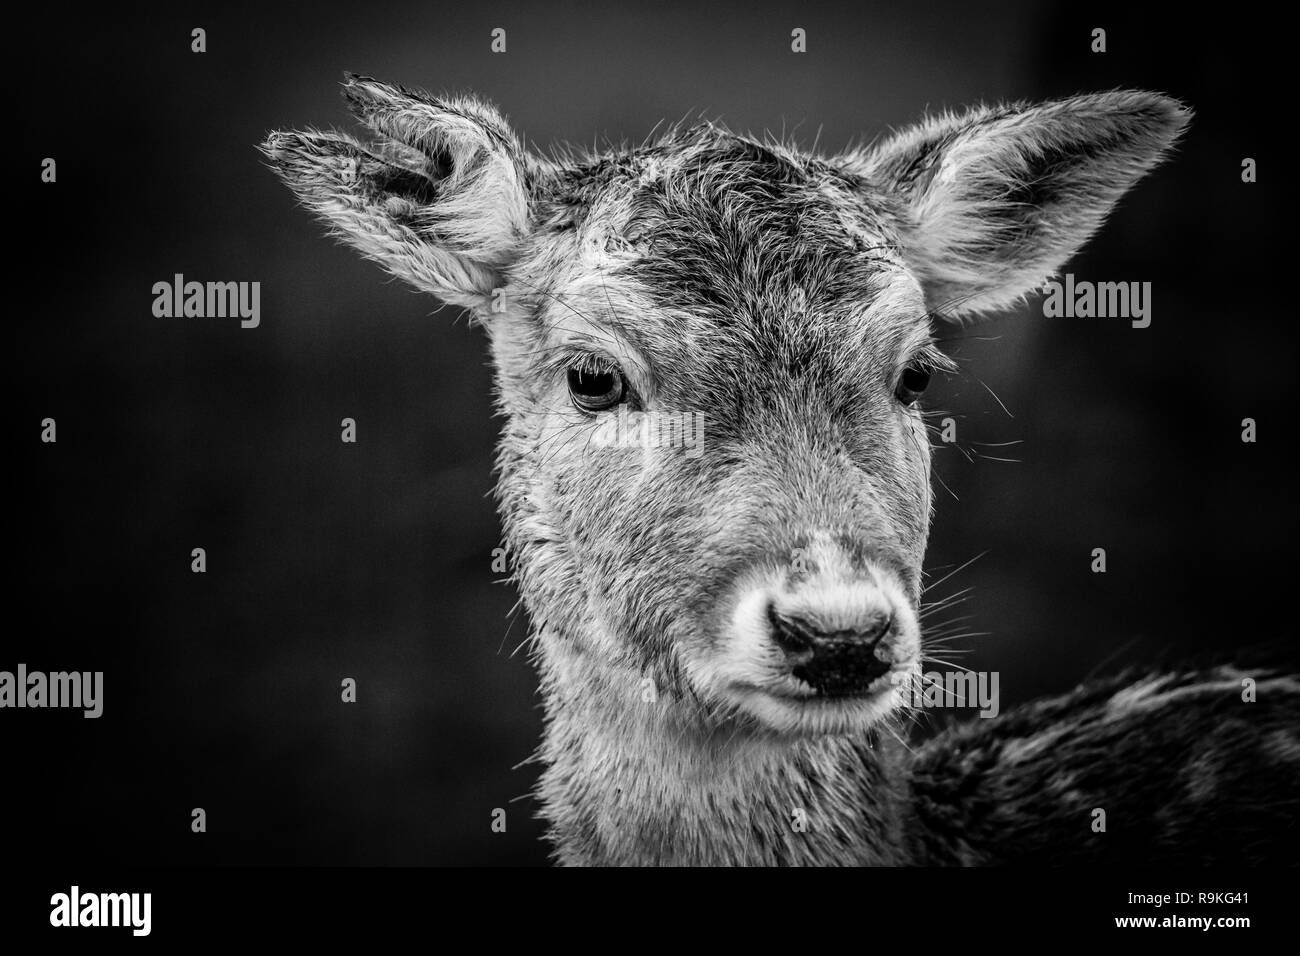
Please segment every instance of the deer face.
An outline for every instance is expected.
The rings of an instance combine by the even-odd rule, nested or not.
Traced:
[[[538,631],[545,680],[598,675],[612,694],[633,694],[646,679],[711,722],[735,722],[785,734],[845,733],[863,730],[895,708],[894,686],[918,667],[920,577],[930,513],[929,447],[920,407],[929,375],[948,364],[932,343],[933,323],[998,310],[1038,286],[1089,237],[1121,194],[1158,161],[1188,119],[1179,104],[1154,94],[1116,93],[939,117],[870,149],[823,160],[707,126],[671,132],[655,144],[562,162],[532,157],[491,107],[470,99],[442,100],[353,76],[344,94],[378,141],[365,145],[338,133],[274,133],[263,149],[302,200],[362,252],[419,287],[475,311],[491,338],[506,426],[500,453],[500,498],[518,578]]]

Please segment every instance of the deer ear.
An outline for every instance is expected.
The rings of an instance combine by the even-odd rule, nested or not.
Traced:
[[[1161,161],[1191,118],[1191,111],[1175,100],[1155,93],[1121,91],[1070,98],[1031,106],[979,107],[961,115],[944,114],[896,135],[847,161],[847,166],[901,201],[900,224],[904,255],[923,283],[930,309],[956,318],[1005,308],[1045,282],[1090,238],[1125,191]]]
[[[364,143],[339,132],[273,132],[260,148],[302,203],[329,225],[333,233],[398,277],[453,304],[481,308],[491,299],[492,289],[530,227],[530,199],[538,164],[528,156],[509,126],[491,106],[472,97],[440,98],[351,74],[342,89],[351,111],[366,125],[373,141]]]

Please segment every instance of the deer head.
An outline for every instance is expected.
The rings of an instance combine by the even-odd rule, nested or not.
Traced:
[[[275,132],[262,148],[299,199],[348,243],[415,287],[472,311],[490,337],[505,428],[499,458],[499,496],[519,585],[534,622],[543,680],[561,701],[576,699],[575,681],[627,699],[650,681],[703,727],[730,725],[770,736],[844,734],[868,728],[897,705],[893,684],[918,668],[921,570],[931,512],[930,450],[920,405],[930,374],[949,365],[934,343],[935,326],[1004,309],[1041,284],[1087,241],[1123,193],[1162,159],[1190,117],[1178,102],[1149,92],[1114,92],[936,116],[867,148],[824,159],[707,124],[671,130],[653,142],[592,155],[544,158],[528,152],[495,109],[472,97],[441,98],[351,75],[343,87],[348,104],[369,132],[365,142],[334,132]],[[696,443],[673,442],[675,424],[692,430]]]

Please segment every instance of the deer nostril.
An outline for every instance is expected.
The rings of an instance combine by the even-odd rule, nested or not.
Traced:
[[[844,694],[861,690],[888,671],[892,665],[875,654],[876,649],[893,627],[893,615],[879,614],[857,626],[829,631],[807,617],[777,610],[776,605],[769,603],[768,616],[773,641],[785,653],[793,675],[824,694]]]
[[[795,654],[811,650],[815,641],[815,631],[799,618],[784,615],[776,610],[775,604],[769,603],[767,611],[773,639],[784,651]]]

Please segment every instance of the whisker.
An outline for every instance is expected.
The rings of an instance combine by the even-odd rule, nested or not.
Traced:
[[[926,586],[927,591],[942,584],[946,581],[972,564],[989,553],[987,549],[977,555],[940,579]]]

